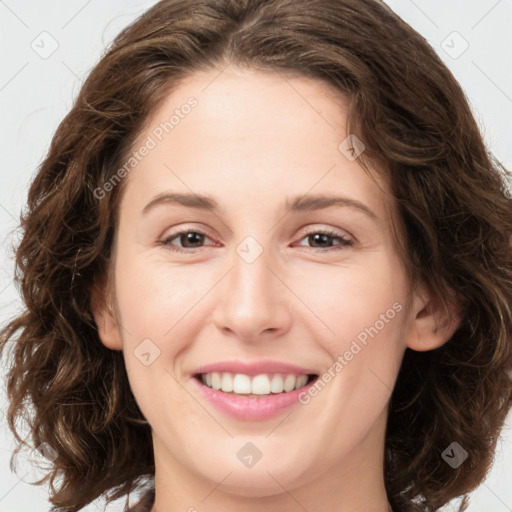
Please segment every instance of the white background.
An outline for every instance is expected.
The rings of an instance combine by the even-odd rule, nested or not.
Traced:
[[[153,4],[154,0],[45,0],[0,0],[0,242],[0,323],[18,311],[19,301],[12,281],[13,265],[9,250],[14,240],[12,233],[25,200],[28,183],[45,154],[57,125],[70,108],[84,78],[99,58],[104,48],[120,30]],[[465,90],[489,147],[509,169],[512,164],[512,0],[386,0],[389,5],[428,40],[452,71]],[[9,460],[13,439],[5,424],[6,401],[2,385],[0,397],[0,512],[38,512],[50,510],[46,487],[30,486],[9,471]],[[473,495],[468,512],[499,512],[512,511],[512,488],[509,483],[512,472],[512,421],[509,421],[498,446],[495,464],[488,478]],[[33,47],[42,52],[52,48],[52,44],[58,46],[52,55],[42,58]],[[88,506],[85,511],[103,510],[102,501]],[[112,511],[122,511],[120,503],[107,508]]]

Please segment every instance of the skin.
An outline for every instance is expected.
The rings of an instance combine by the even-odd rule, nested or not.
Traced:
[[[337,147],[345,139],[346,107],[344,99],[321,82],[312,79],[228,68],[219,74],[219,70],[193,74],[152,113],[133,150],[141,146],[154,129],[193,95],[199,104],[126,176],[115,241],[112,308],[106,302],[107,285],[93,293],[92,306],[103,344],[113,350],[122,350],[133,394],[152,429],[155,458],[156,511],[249,512],[275,510],[387,511],[383,472],[383,452],[388,403],[406,346],[414,350],[432,350],[450,339],[459,321],[450,323],[426,284],[412,290],[390,232],[395,206],[383,179],[371,180],[356,160],[350,161]],[[365,328],[374,325],[397,302],[403,307],[311,401],[265,421],[240,421],[218,411],[199,394],[191,375],[198,366],[222,360],[254,360],[268,358],[315,369],[319,374],[331,367]],[[376,221],[354,207],[336,206],[309,212],[286,212],[285,198],[321,193],[342,195],[360,201],[375,213]],[[143,208],[163,191],[212,195],[220,205],[219,213],[166,203],[142,213]],[[249,265],[237,252],[237,247],[250,234],[264,251]],[[147,367],[133,353],[144,338],[159,348],[160,355]],[[235,455],[249,441],[263,454],[260,460],[248,469]],[[187,239],[169,235],[191,228],[207,235],[186,246]],[[336,231],[335,237],[319,242],[306,235],[327,230]],[[178,253],[157,242],[164,239],[189,253]],[[354,241],[352,246],[342,246],[337,235]]]

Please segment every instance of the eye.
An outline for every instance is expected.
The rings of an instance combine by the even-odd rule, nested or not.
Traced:
[[[343,250],[343,248],[352,246],[355,243],[351,239],[333,231],[327,230],[321,231],[312,231],[306,234],[301,240],[306,240],[310,243],[316,244],[320,244],[320,247],[311,247],[317,251],[324,252],[334,250]],[[338,248],[334,247],[326,247],[326,245],[332,245],[329,243],[333,240],[339,240],[340,242]]]
[[[209,238],[205,233],[195,230],[184,230],[171,234],[158,243],[172,251],[184,253],[190,252],[200,248],[204,244],[204,240]],[[346,247],[353,246],[353,240],[333,231],[327,230],[321,231],[313,231],[306,233],[301,240],[306,240],[311,244],[317,245],[317,247],[310,247],[317,251],[324,252],[332,250],[341,250]],[[332,248],[332,240],[339,240],[339,247]],[[177,246],[172,242],[177,239],[181,245]]]
[[[209,238],[206,234],[200,231],[194,230],[183,230],[170,235],[158,243],[173,251],[185,253],[198,248],[195,244],[202,244],[205,238]],[[180,240],[178,241],[183,244],[181,248],[173,245],[172,241],[176,239]],[[188,245],[192,243],[192,246]]]

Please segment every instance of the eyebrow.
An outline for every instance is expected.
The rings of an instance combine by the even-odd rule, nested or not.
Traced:
[[[323,194],[317,194],[315,195],[306,195],[288,198],[285,203],[285,208],[293,212],[313,211],[323,209],[334,206],[343,207],[350,207],[359,211],[365,214],[375,221],[379,221],[377,215],[366,205],[358,200],[342,196],[329,195]],[[163,193],[158,195],[154,198],[143,208],[142,213],[146,214],[156,206],[164,204],[175,204],[197,209],[210,211],[215,214],[220,214],[220,209],[219,204],[213,197],[205,195],[181,193]]]

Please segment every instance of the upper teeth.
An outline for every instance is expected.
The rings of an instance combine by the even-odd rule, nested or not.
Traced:
[[[301,387],[307,383],[308,375],[278,374],[266,375],[268,374],[260,374],[253,377],[241,373],[234,374],[230,372],[213,372],[211,373],[201,374],[201,379],[204,384],[216,390],[221,390],[225,392],[232,392],[240,394],[251,394],[264,395],[272,393],[280,393],[284,391],[288,392]]]

